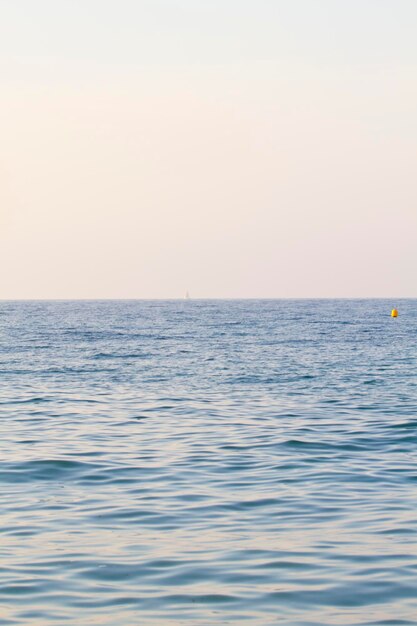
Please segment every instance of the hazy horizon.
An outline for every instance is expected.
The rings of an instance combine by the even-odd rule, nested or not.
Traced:
[[[415,181],[417,138],[416,40],[417,4],[411,0],[275,0],[212,2],[193,0],[67,0],[57,3],[52,0],[3,0],[0,7],[1,118],[0,173],[0,227],[1,299],[181,299],[188,290],[192,299],[381,298],[396,299],[417,297],[417,187]]]
[[[236,301],[253,301],[257,302],[262,300],[269,301],[289,301],[306,300],[310,301],[317,300],[323,301],[324,300],[338,300],[357,301],[390,300],[394,303],[404,301],[417,300],[417,297],[403,296],[378,296],[374,297],[342,296],[335,297],[321,296],[315,296],[311,297],[305,296],[295,296],[290,298],[278,297],[264,297],[254,298],[249,296],[240,298],[214,297],[207,298],[190,296],[189,298],[179,297],[166,298],[162,297],[158,298],[60,298],[1,298],[0,302],[108,302],[121,302],[125,301],[132,302],[188,302],[192,301],[197,302]]]

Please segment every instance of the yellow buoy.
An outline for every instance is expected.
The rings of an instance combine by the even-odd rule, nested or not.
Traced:
[[[398,317],[398,310],[395,308],[393,308],[391,312],[391,317],[396,317],[394,318]]]

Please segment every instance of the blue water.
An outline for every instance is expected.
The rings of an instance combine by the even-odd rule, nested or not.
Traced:
[[[417,625],[417,301],[304,301],[170,301],[4,302],[0,304],[0,555],[0,624],[147,625],[277,624],[306,625]],[[389,318],[394,303],[400,308],[398,320]]]

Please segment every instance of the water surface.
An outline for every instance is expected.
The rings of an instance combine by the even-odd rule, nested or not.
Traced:
[[[0,624],[146,625],[279,624],[304,625],[406,625],[417,624],[417,522],[416,301],[303,301],[182,301],[4,302],[0,306],[0,495],[1,501]],[[395,303],[401,313],[395,321],[388,314]]]

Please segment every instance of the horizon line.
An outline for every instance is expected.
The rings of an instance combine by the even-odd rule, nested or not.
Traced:
[[[0,298],[0,302],[65,302],[76,301],[83,302],[106,301],[184,301],[188,302],[193,301],[257,301],[262,300],[266,301],[277,300],[392,300],[396,301],[401,300],[416,300],[417,296],[292,296],[264,296],[260,297],[252,296],[247,297],[191,297],[187,298],[181,297],[82,297],[42,297],[38,298],[34,297],[28,298],[23,297],[13,298]]]

